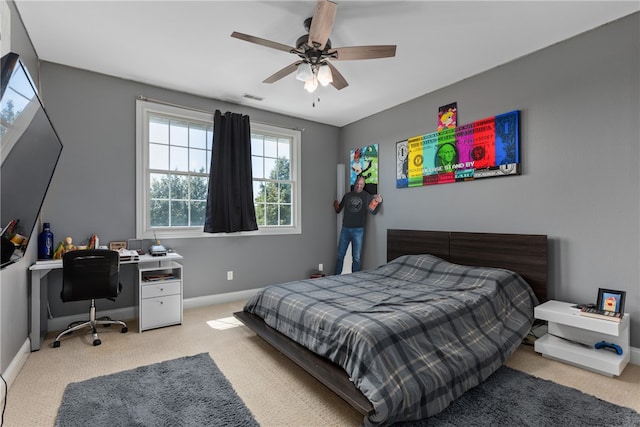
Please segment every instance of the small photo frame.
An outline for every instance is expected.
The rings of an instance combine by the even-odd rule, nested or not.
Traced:
[[[626,292],[622,291],[599,288],[598,294],[597,305],[597,310],[608,311],[618,313],[624,313],[624,307]]]
[[[127,247],[127,242],[125,241],[112,241],[110,242],[109,243],[109,248],[110,250],[114,250],[116,251],[122,249],[126,249]]]

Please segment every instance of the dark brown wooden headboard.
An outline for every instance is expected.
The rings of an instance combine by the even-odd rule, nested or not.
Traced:
[[[486,233],[387,229],[387,262],[402,255],[421,254],[431,254],[457,264],[503,268],[517,272],[528,282],[541,303],[547,301],[548,253],[547,235]]]

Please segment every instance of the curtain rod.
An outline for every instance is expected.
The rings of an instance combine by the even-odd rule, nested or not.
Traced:
[[[139,100],[147,101],[175,107],[208,114],[214,114],[214,112],[212,111],[205,110],[174,103],[149,97],[142,95],[138,95],[136,98]],[[286,128],[297,131],[304,131],[304,128],[290,127],[279,125],[253,120],[251,122],[264,125]]]

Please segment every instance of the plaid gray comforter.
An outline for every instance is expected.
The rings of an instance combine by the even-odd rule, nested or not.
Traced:
[[[517,274],[509,270],[463,266],[449,263],[432,255],[412,255],[401,257],[375,269],[344,275],[304,280],[266,287],[253,296],[245,305],[244,310],[263,318],[268,325],[316,353],[326,357],[344,368],[356,386],[372,403],[375,411],[364,419],[364,425],[388,425],[398,421],[423,419],[441,411],[466,391],[484,381],[512,354],[529,331],[533,321],[533,308],[538,302],[529,285]]]

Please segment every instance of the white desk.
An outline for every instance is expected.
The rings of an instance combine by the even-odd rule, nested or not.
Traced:
[[[30,273],[30,291],[29,298],[30,302],[29,325],[29,336],[31,343],[31,351],[36,351],[40,349],[40,346],[47,332],[47,328],[41,325],[42,319],[46,320],[46,316],[41,316],[41,306],[47,307],[48,293],[45,291],[43,296],[41,285],[46,282],[46,277],[49,272],[53,270],[62,268],[62,260],[45,260],[38,261],[29,267]],[[169,253],[165,256],[161,256],[141,255],[137,261],[121,261],[121,265],[130,264],[142,264],[145,266],[153,266],[162,267],[165,263],[180,260],[184,258],[177,253]]]

